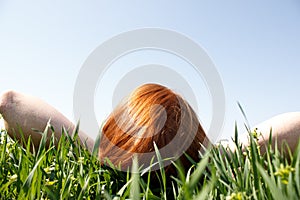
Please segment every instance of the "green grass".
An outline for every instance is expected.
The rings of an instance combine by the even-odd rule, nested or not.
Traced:
[[[233,152],[221,146],[208,149],[200,162],[195,164],[186,173],[178,162],[173,164],[178,168],[178,177],[167,178],[163,170],[156,173],[160,180],[151,183],[150,174],[146,174],[141,178],[137,160],[133,163],[132,172],[124,173],[112,167],[101,166],[98,160],[85,149],[78,145],[76,131],[71,138],[66,133],[58,142],[57,148],[53,145],[55,138],[51,138],[50,145],[46,147],[46,129],[43,135],[42,141],[38,149],[32,153],[30,140],[24,148],[9,138],[3,129],[1,133],[0,176],[0,199],[129,199],[238,199],[300,199],[300,144],[294,154],[285,155],[276,148],[269,147],[265,155],[260,155],[256,140],[257,133],[249,133],[251,140],[251,146],[243,151],[238,141],[237,132],[234,140],[238,150]],[[156,157],[160,158],[159,150]],[[227,154],[221,154],[227,150]]]

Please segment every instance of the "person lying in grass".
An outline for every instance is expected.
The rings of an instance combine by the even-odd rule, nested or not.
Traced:
[[[188,103],[182,97],[166,87],[156,84],[145,84],[134,90],[129,96],[127,100],[120,103],[110,115],[106,121],[102,129],[102,135],[99,147],[99,158],[101,161],[107,158],[115,165],[120,166],[125,169],[132,165],[132,158],[134,154],[138,154],[139,162],[147,165],[148,154],[155,151],[156,146],[161,152],[163,158],[168,158],[171,154],[174,160],[179,160],[187,170],[191,165],[191,160],[186,155],[197,163],[200,159],[199,152],[204,147],[208,147],[212,145],[204,131],[198,119],[196,114]],[[59,139],[62,133],[62,127],[65,127],[71,133],[76,126],[71,122],[57,110],[40,99],[13,91],[8,91],[3,93],[0,99],[0,112],[3,117],[6,129],[11,137],[21,141],[21,137],[20,130],[23,134],[26,142],[30,136],[35,147],[37,148],[41,138],[41,134],[34,130],[43,131],[50,119],[55,132],[55,137]],[[273,146],[276,140],[279,147],[285,142],[289,145],[291,152],[295,150],[299,140],[300,130],[300,112],[295,112],[277,116],[257,126],[257,132],[262,134],[258,138],[258,143],[261,147],[261,153],[265,153],[265,146],[269,139],[270,129],[272,128]],[[79,136],[81,143],[85,145],[91,151],[94,145],[94,140],[84,133],[80,131]],[[174,169],[173,165],[165,165],[166,172],[170,174],[174,173]],[[245,147],[248,146],[248,139],[243,139],[242,143]],[[49,138],[51,134],[49,131]]]

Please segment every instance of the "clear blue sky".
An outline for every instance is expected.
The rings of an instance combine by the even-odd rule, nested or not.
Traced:
[[[0,1],[0,92],[9,89],[13,89],[36,96],[43,99],[58,109],[72,120],[73,116],[73,92],[75,81],[81,66],[91,52],[99,45],[111,37],[125,31],[146,27],[154,27],[170,29],[186,35],[201,45],[213,60],[222,78],[226,95],[226,119],[222,138],[229,138],[233,133],[235,120],[239,121],[239,126],[243,126],[243,121],[236,102],[241,102],[252,126],[276,114],[292,111],[300,111],[300,0],[236,1],[137,1],[25,1]],[[205,127],[209,127],[209,109],[199,113]],[[107,109],[100,106],[96,105],[97,109]],[[100,121],[106,117],[98,116]]]

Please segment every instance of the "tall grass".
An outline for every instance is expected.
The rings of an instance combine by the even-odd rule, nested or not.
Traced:
[[[225,147],[217,146],[207,150],[199,163],[195,163],[186,173],[179,163],[173,163],[178,170],[178,177],[167,178],[163,169],[157,173],[159,184],[151,182],[150,173],[145,173],[142,177],[139,169],[138,160],[134,159],[132,171],[127,173],[121,172],[112,166],[101,166],[99,160],[78,144],[77,131],[70,136],[64,132],[56,147],[54,136],[50,140],[50,145],[46,146],[46,132],[51,128],[50,124],[42,134],[42,138],[39,148],[31,152],[32,146],[30,139],[23,147],[13,140],[9,138],[4,130],[1,131],[0,178],[1,199],[131,199],[237,199],[300,199],[300,144],[294,154],[284,155],[277,147],[273,148],[269,145],[265,155],[261,155],[257,144],[256,133],[249,133],[251,146],[243,150],[238,141],[238,134],[236,130],[234,142],[237,150],[233,152]],[[157,157],[160,163],[162,162],[158,149],[156,149]]]

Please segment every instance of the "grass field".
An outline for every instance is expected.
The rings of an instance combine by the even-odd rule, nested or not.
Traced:
[[[277,146],[273,149],[269,146],[266,155],[260,155],[256,141],[257,133],[250,133],[251,146],[243,151],[238,143],[237,132],[234,140],[238,150],[234,152],[227,150],[228,154],[221,154],[226,150],[221,146],[206,150],[206,155],[201,155],[201,163],[196,163],[186,172],[175,163],[178,168],[178,177],[172,177],[169,182],[163,169],[157,172],[158,179],[155,183],[151,182],[149,172],[141,177],[137,162],[133,163],[132,172],[124,173],[112,167],[101,166],[96,157],[91,155],[88,151],[77,144],[77,133],[71,137],[66,134],[59,140],[57,148],[53,145],[55,138],[51,137],[50,146],[46,148],[46,129],[39,147],[34,153],[30,152],[31,144],[29,140],[23,147],[9,138],[4,130],[1,131],[0,182],[1,199],[130,199],[230,199],[234,200],[245,199],[300,199],[300,144],[294,154],[288,153],[283,157],[283,152],[279,152]],[[159,151],[156,155],[159,159]]]

